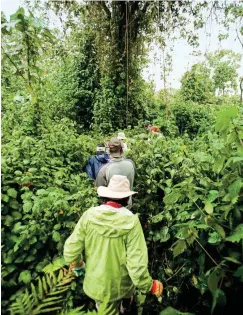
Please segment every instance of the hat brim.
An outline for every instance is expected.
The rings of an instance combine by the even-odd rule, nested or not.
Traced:
[[[102,197],[118,199],[122,199],[133,195],[137,193],[137,192],[132,191],[124,192],[116,192],[111,190],[107,187],[103,186],[99,186],[97,190],[98,195]]]
[[[120,140],[126,139],[126,137],[118,137],[120,136],[116,137]]]

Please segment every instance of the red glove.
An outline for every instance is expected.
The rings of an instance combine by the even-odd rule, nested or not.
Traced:
[[[163,286],[162,282],[161,282],[157,280],[153,280],[153,283],[151,291],[152,294],[156,295],[156,297],[160,297],[162,294],[163,290]]]

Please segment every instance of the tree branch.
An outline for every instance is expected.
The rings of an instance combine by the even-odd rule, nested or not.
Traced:
[[[150,5],[150,2],[145,2],[144,6],[141,11],[143,11],[141,12],[145,14],[149,5]]]
[[[139,1],[134,1],[131,5],[131,16],[133,17],[134,14],[138,11],[139,5]]]
[[[141,23],[141,22],[143,19],[150,4],[150,2],[145,2],[145,3],[142,9],[140,11],[138,7],[137,6],[137,10],[134,11],[134,13],[137,12],[137,15],[135,19],[134,20],[134,29],[133,40],[136,40],[137,36]]]
[[[101,1],[100,0],[99,5],[101,5],[101,6],[104,10],[106,14],[108,19],[110,20],[111,18],[111,13],[107,6],[106,7],[105,1]]]
[[[17,71],[20,75],[25,81],[26,83],[27,81],[27,80],[23,75],[16,64],[6,52],[1,44],[1,47],[3,51],[6,56],[10,61],[14,67],[15,67]]]
[[[236,31],[237,37],[243,49],[243,42],[240,37],[238,31],[236,27]]]

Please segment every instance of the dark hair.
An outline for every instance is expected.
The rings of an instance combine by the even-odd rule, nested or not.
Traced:
[[[120,199],[115,199],[103,197],[100,197],[100,203],[102,204],[107,202],[110,201],[116,202],[120,204],[124,207],[125,207],[129,204],[128,203],[130,197],[128,197]]]

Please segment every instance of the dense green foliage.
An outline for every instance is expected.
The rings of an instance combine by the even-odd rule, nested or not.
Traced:
[[[195,28],[202,26],[201,13],[206,4],[192,5],[188,2],[112,2],[78,5],[74,2],[50,3],[60,15],[64,12],[68,16],[63,23],[65,32],[47,28],[47,20],[36,17],[20,8],[9,20],[2,18],[2,134],[2,312],[14,314],[75,314],[94,313],[94,302],[84,295],[82,289],[82,279],[73,279],[62,258],[63,245],[82,213],[99,202],[93,183],[83,171],[87,159],[94,153],[96,144],[108,139],[118,130],[125,130],[130,148],[127,155],[134,160],[137,170],[134,189],[139,192],[134,199],[133,211],[139,213],[149,251],[149,270],[153,278],[163,281],[165,289],[162,301],[148,296],[144,306],[144,314],[164,315],[177,314],[228,314],[236,306],[242,307],[243,255],[242,249],[243,235],[243,176],[242,172],[243,150],[243,109],[237,94],[227,96],[227,90],[234,91],[237,81],[236,70],[240,57],[229,51],[222,51],[208,56],[205,64],[194,65],[182,78],[182,88],[178,91],[162,90],[156,94],[151,84],[145,82],[141,75],[141,71],[146,62],[145,38],[148,43],[153,35],[161,38],[161,32],[171,32],[176,25],[192,45],[196,39],[185,31],[188,15],[192,9]],[[159,127],[163,134],[151,134],[142,128],[144,119],[148,119]],[[227,14],[235,14],[239,18],[242,11],[236,6],[228,6]],[[224,56],[232,57],[226,68]],[[125,32],[129,21],[129,32]],[[168,108],[169,119],[165,119]],[[155,23],[159,30],[155,32]]]
[[[242,161],[243,157],[242,140],[242,113],[237,115],[237,109],[232,107],[226,109],[219,114],[214,128],[191,141],[187,137],[174,139],[161,137],[154,135],[149,142],[146,135],[135,136],[133,140],[133,149],[130,156],[136,161],[138,169],[137,189],[139,193],[137,202],[134,206],[141,214],[149,245],[152,276],[168,279],[167,288],[167,296],[164,303],[179,303],[191,303],[187,300],[186,293],[193,292],[198,299],[199,292],[193,291],[192,287],[197,288],[201,293],[201,311],[208,314],[207,290],[209,289],[213,295],[213,310],[220,296],[224,296],[223,289],[230,297],[227,303],[232,306],[234,294],[242,294],[241,284],[237,277],[241,275],[242,250],[241,246],[242,238]],[[190,304],[193,311],[194,304]]]
[[[182,85],[181,89],[184,100],[187,101],[189,100],[194,102],[205,103],[209,102],[210,98],[212,95],[213,86],[212,81],[210,78],[210,71],[202,64],[197,64],[192,67],[192,68],[190,72],[186,72],[183,77],[181,81]]]

